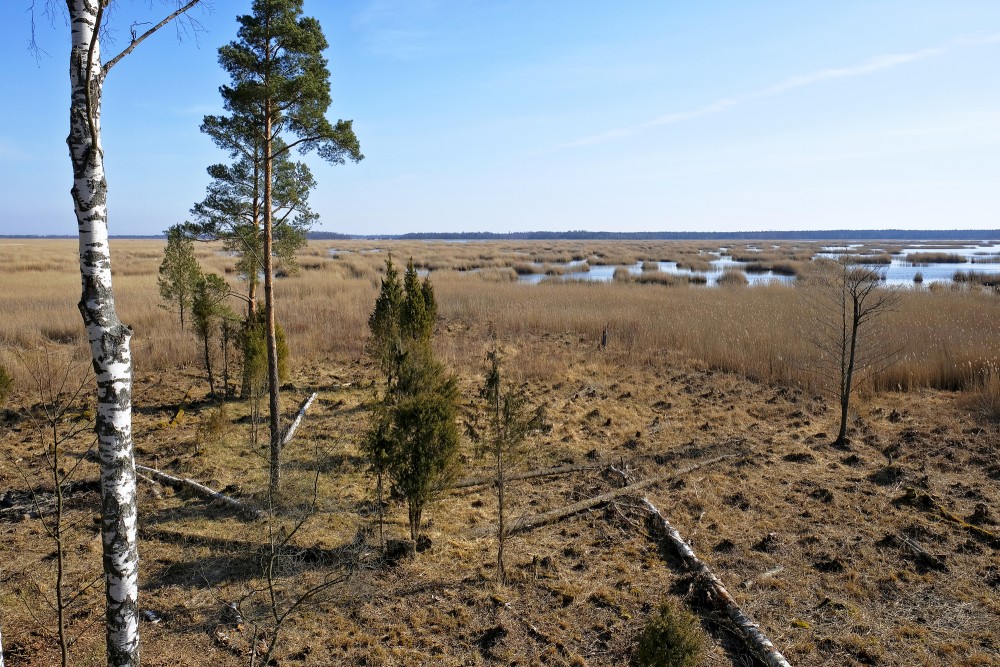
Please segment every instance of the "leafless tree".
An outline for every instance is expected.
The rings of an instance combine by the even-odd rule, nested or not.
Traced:
[[[100,577],[69,583],[70,575],[67,560],[67,545],[70,539],[70,533],[79,521],[89,519],[89,514],[76,521],[68,521],[66,509],[66,495],[73,483],[72,479],[93,447],[93,437],[86,447],[80,440],[93,429],[93,423],[80,409],[80,403],[90,379],[85,362],[63,353],[48,345],[43,345],[33,354],[19,357],[29,379],[29,390],[35,404],[32,410],[39,413],[36,423],[44,463],[42,478],[46,481],[41,485],[31,483],[33,475],[20,463],[15,464],[29,490],[32,505],[44,532],[53,544],[55,565],[54,600],[46,598],[45,602],[56,616],[56,638],[60,651],[60,664],[65,667],[69,664],[69,651],[79,636],[71,638],[68,633],[67,614],[70,607],[100,581]],[[52,492],[42,491],[41,487],[51,483]],[[66,451],[75,445],[75,451]]]
[[[236,617],[237,624],[249,628],[249,667],[265,666],[270,664],[285,629],[296,616],[322,602],[327,592],[348,580],[365,557],[367,550],[364,532],[359,532],[359,540],[334,554],[321,554],[296,546],[296,539],[319,510],[318,503],[319,471],[314,473],[311,500],[296,512],[286,507],[283,516],[276,514],[273,498],[267,520],[267,543],[259,554],[259,577],[252,583],[247,584],[238,600],[229,605]],[[303,575],[309,565],[325,567],[327,571],[317,580],[307,581]]]
[[[865,265],[853,263],[846,257],[839,260],[824,262],[802,288],[809,308],[811,329],[809,339],[818,354],[813,370],[827,381],[840,406],[840,420],[838,434],[834,442],[837,447],[847,445],[847,427],[851,396],[858,384],[884,370],[893,363],[899,351],[886,344],[887,337],[876,335],[876,322],[898,305],[900,293],[884,286],[884,274]]]

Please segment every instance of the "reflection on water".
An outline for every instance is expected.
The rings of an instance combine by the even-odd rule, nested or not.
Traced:
[[[985,244],[954,247],[944,247],[933,244],[903,248],[899,253],[893,255],[890,265],[873,265],[873,268],[884,274],[888,285],[913,285],[915,276],[919,273],[922,277],[924,284],[935,282],[951,282],[955,273],[959,271],[974,273],[1000,273],[1000,244]],[[949,255],[959,255],[966,258],[966,262],[926,263],[914,263],[908,257],[917,253],[939,253]],[[838,258],[841,253],[856,250],[860,245],[824,248],[822,253],[818,253],[816,257]]]
[[[872,268],[885,275],[886,284],[912,286],[916,275],[921,274],[924,285],[936,282],[951,282],[956,272],[1000,274],[1000,243],[984,243],[961,246],[946,246],[931,243],[904,248],[891,256],[891,264],[872,264]],[[587,265],[586,259],[562,263],[548,263],[530,262],[541,272],[517,275],[519,283],[534,285],[546,281],[612,282],[617,270],[623,269],[635,277],[642,274],[643,262],[625,265]],[[660,272],[680,276],[696,276],[704,279],[705,286],[715,286],[726,270],[738,270],[743,272],[751,286],[773,283],[792,284],[797,280],[795,276],[780,275],[773,272],[746,272],[747,262],[734,260],[731,256],[724,254],[709,262],[712,270],[703,272],[678,267],[676,262],[655,262]],[[883,250],[865,246],[859,243],[844,243],[838,245],[822,246],[813,258],[835,259],[844,254],[884,254]],[[916,264],[908,258],[915,253],[938,253],[964,256],[966,262],[930,263]],[[332,248],[328,250],[331,257],[345,256],[353,251]],[[353,252],[364,254],[380,252],[381,248],[373,248]],[[744,250],[761,252],[761,246],[747,246]],[[419,269],[418,274],[422,277],[428,274],[427,269]],[[554,269],[554,275],[542,272],[547,268]],[[726,253],[728,249],[722,246],[718,252]],[[514,253],[528,255],[523,250]]]
[[[617,269],[624,268],[633,276],[642,275],[643,262],[627,265],[602,265],[590,266],[589,271],[572,271],[573,266],[583,265],[583,261],[553,265],[559,268],[565,268],[566,272],[560,276],[553,276],[542,274],[519,275],[519,281],[526,284],[537,284],[545,280],[581,281],[590,282],[611,282]],[[706,279],[705,286],[715,286],[720,278],[727,269],[743,270],[747,263],[733,260],[731,257],[725,256],[710,262],[714,270],[707,272],[698,272],[685,268],[679,268],[676,262],[657,262],[659,272],[683,276],[700,276]],[[790,284],[795,281],[795,276],[779,275],[769,271],[760,273],[745,273],[750,285],[760,285],[775,282]]]

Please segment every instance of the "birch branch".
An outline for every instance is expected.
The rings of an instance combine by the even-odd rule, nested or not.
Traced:
[[[313,392],[301,406],[293,422],[287,431],[282,441],[281,446],[282,450],[290,442],[301,422],[305,414],[317,396],[317,392]]]
[[[103,73],[105,77],[112,67],[129,54],[141,43],[150,36],[163,27],[175,18],[183,14],[195,6],[201,0],[191,0],[187,4],[179,8],[164,18],[154,26],[139,36],[134,36],[129,45],[120,53],[106,63],[103,67]]]
[[[188,489],[203,497],[216,501],[247,515],[256,520],[264,516],[261,510],[241,501],[216,491],[191,479],[177,477],[150,467],[140,465],[136,465],[137,472],[143,473],[158,481],[174,487]]]
[[[745,614],[720,581],[704,562],[700,560],[691,548],[683,539],[679,533],[652,503],[645,496],[642,500],[650,515],[659,519],[668,539],[680,555],[686,569],[697,576],[701,584],[711,595],[712,600],[719,605],[738,629],[744,640],[765,663],[769,667],[791,667],[790,664],[751,618]]]

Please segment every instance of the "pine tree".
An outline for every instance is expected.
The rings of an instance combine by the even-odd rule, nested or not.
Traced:
[[[185,232],[203,240],[222,240],[226,250],[237,255],[236,269],[247,284],[247,313],[256,309],[260,273],[264,270],[263,251],[263,167],[258,146],[242,146],[241,137],[232,135],[230,127],[205,124],[201,127],[221,147],[230,151],[235,161],[232,165],[213,164],[207,170],[212,179],[204,200],[192,206],[191,213],[195,221],[185,224]],[[308,198],[316,183],[308,166],[301,162],[292,162],[286,152],[276,157],[273,171],[272,252],[276,265],[290,273],[296,270],[295,252],[306,244],[308,230],[319,218],[309,207]]]
[[[181,226],[176,225],[167,230],[167,244],[159,270],[158,285],[161,298],[169,304],[168,310],[175,306],[180,317],[180,326],[183,331],[185,320],[185,312],[191,309],[195,289],[202,276],[202,272],[195,256],[193,242],[185,235]]]
[[[325,115],[331,103],[329,73],[323,51],[328,45],[318,21],[302,15],[302,0],[253,0],[251,14],[238,17],[240,25],[237,40],[219,49],[220,63],[230,76],[233,83],[220,89],[228,116],[205,117],[204,125],[214,129],[219,137],[233,137],[229,150],[254,156],[259,152],[259,162],[262,173],[262,238],[261,251],[263,263],[268,377],[270,444],[270,469],[269,492],[273,495],[279,487],[281,439],[278,357],[275,320],[273,280],[275,164],[294,148],[302,152],[315,151],[330,164],[343,164],[348,159],[357,161],[363,158],[350,121],[329,122]]]

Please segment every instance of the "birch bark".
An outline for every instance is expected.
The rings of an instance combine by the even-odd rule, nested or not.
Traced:
[[[79,306],[87,332],[97,381],[96,427],[100,465],[103,566],[106,585],[107,665],[115,667],[139,666],[138,603],[138,573],[136,483],[131,426],[132,360],[129,342],[133,331],[119,320],[114,303],[107,222],[107,191],[100,131],[100,101],[105,73],[102,68],[99,38],[100,18],[109,0],[67,0],[71,23],[72,45],[70,60],[71,101],[68,145],[73,169],[72,197],[78,224],[82,294]]]

